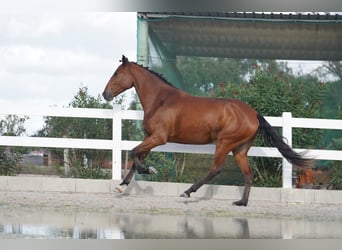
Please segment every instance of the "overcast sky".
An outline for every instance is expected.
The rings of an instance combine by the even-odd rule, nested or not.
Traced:
[[[123,53],[132,61],[136,61],[136,13],[104,12],[100,13],[88,12],[54,12],[50,13],[30,12],[15,12],[13,13],[0,13],[0,106],[18,106],[47,107],[55,105],[62,107],[67,105],[82,84],[88,87],[91,95],[96,96],[102,92],[108,80],[118,65]]]

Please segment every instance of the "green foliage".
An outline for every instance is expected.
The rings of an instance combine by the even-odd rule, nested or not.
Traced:
[[[152,152],[145,158],[144,163],[144,167],[154,167],[157,171],[157,173],[152,175],[147,176],[144,178],[148,178],[153,181],[160,181],[164,182],[175,181],[176,177],[176,169],[172,154],[168,153],[160,152]]]
[[[75,118],[53,117],[45,117],[45,126],[38,134],[42,136],[59,137],[64,137],[100,139],[108,139],[112,137],[112,133],[111,122],[109,119]],[[103,102],[101,97],[99,96],[96,98],[89,95],[87,87],[80,87],[80,88],[69,105],[69,107],[78,108],[92,108],[107,109],[111,109],[112,107],[109,103]]]
[[[323,105],[322,105],[320,110],[322,117],[327,118],[334,119],[338,119],[336,118],[342,119],[342,99],[341,95],[342,91],[342,80],[338,80],[340,81],[332,82],[328,82],[326,88],[326,94],[323,101]]]
[[[73,165],[73,174],[75,178],[92,179],[110,179],[111,177],[111,173],[97,166],[94,166],[94,167],[91,165],[87,167],[83,166],[80,161],[76,161]]]
[[[137,140],[135,141],[143,140],[144,136],[144,132],[143,125],[142,121],[138,120],[123,120],[122,139],[125,140]],[[129,109],[133,110],[137,110],[137,103],[134,101],[130,103]]]
[[[337,189],[342,190],[342,161],[334,161],[330,163],[330,168],[332,171],[331,179],[329,184],[329,188],[333,189]],[[340,138],[332,139],[332,141],[330,145],[329,146],[330,149],[338,150],[342,150],[342,137]]]
[[[5,119],[0,120],[0,134],[6,136],[19,136],[25,133],[26,131],[24,124],[29,118],[30,117],[24,116],[25,117],[20,117],[16,115],[7,115],[5,118]]]
[[[331,180],[330,180],[329,184],[329,188],[333,189],[342,190],[342,164],[339,162],[337,162],[333,164],[331,168],[332,172]]]
[[[13,152],[5,151],[1,153],[0,158],[0,175],[9,176],[15,175],[19,173],[20,169],[20,167],[19,163],[21,159],[21,154],[18,152]]]
[[[24,151],[23,148],[17,147],[0,147],[0,175],[10,176],[18,174],[20,170],[20,166],[19,164],[21,160],[21,156]],[[19,136],[26,132],[24,125],[25,121],[29,119],[28,117],[19,117],[15,115],[9,115],[5,117],[5,119],[0,121],[0,134],[6,136]]]
[[[318,117],[319,113],[319,108],[324,95],[324,84],[322,84],[315,79],[310,77],[295,77],[279,68],[277,72],[273,72],[267,69],[256,66],[257,67],[249,83],[241,84],[233,84],[228,82],[227,84],[221,84],[214,91],[215,96],[220,97],[238,99],[250,105],[260,113],[264,115],[273,116],[280,116],[284,112],[292,112],[293,116],[298,117]]]
[[[38,136],[55,137],[79,138],[98,139],[112,139],[112,123],[110,119],[74,118],[52,117],[45,117],[45,124],[42,130],[38,132]],[[111,157],[110,151],[105,150],[74,149],[70,152],[68,161],[75,175],[78,177],[88,176],[90,178],[101,177],[100,171],[101,165],[104,160]],[[88,108],[111,109],[112,107],[109,103],[103,102],[101,97],[99,96],[95,98],[89,95],[87,87],[80,87],[78,91],[69,105],[69,107],[80,108]],[[63,149],[52,149],[51,151],[63,162],[64,160]],[[89,169],[82,169],[78,166],[84,166],[83,162],[84,156],[88,161]],[[120,99],[115,101],[120,104],[123,100]]]
[[[261,157],[257,158],[251,158],[250,161],[251,166],[253,170],[254,176],[254,184],[255,186],[266,187],[281,187],[282,185],[282,171],[280,163],[281,163],[281,160],[277,159],[269,158],[264,158]]]
[[[16,115],[7,115],[4,120],[1,120],[0,123],[0,133],[1,135],[12,136],[19,136],[25,133],[26,131],[24,124],[29,118],[30,117],[24,116],[25,117],[20,117]]]
[[[323,103],[320,109],[321,113],[321,117],[331,119],[342,119],[342,80],[334,82],[328,82],[326,85],[326,95],[324,98]],[[321,146],[322,148],[327,147],[334,149],[331,143],[333,139],[342,138],[342,130],[328,130],[324,133],[324,137]]]

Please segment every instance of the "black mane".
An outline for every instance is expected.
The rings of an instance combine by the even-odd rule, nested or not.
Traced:
[[[164,76],[152,70],[148,67],[146,67],[137,63],[133,62],[136,65],[142,68],[147,70],[151,73],[159,78],[166,84],[172,87],[177,88],[165,78],[164,77]]]

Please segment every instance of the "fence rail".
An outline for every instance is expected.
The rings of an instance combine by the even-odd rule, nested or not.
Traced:
[[[125,110],[121,110],[121,105],[114,105],[113,109],[95,109],[73,108],[59,108],[55,107],[47,108],[43,108],[37,107],[36,109],[28,108],[0,107],[0,114],[5,114],[32,116],[50,116],[61,117],[84,118],[112,119],[113,128],[112,140],[66,138],[34,137],[24,137],[0,136],[0,145],[7,146],[43,147],[52,148],[70,148],[99,149],[112,150],[112,179],[121,179],[121,150],[130,150],[141,142],[139,141],[129,141],[121,139],[122,120],[143,120],[143,111]],[[290,112],[284,112],[282,117],[265,117],[272,126],[278,127],[282,127],[282,135],[286,138],[289,145],[292,146],[292,128],[329,129],[342,130],[342,120],[301,118],[293,118]],[[213,154],[216,146],[212,144],[204,145],[188,145],[173,143],[167,143],[167,144],[157,147],[152,151],[169,152],[176,152],[206,154]],[[318,160],[342,160],[342,151],[334,150],[308,149],[294,149],[295,151],[300,152],[308,151],[308,156],[313,157]],[[249,156],[276,157],[282,158],[282,156],[276,148],[268,147],[252,147],[248,154]],[[292,167],[284,158],[283,160],[283,187],[287,188],[292,187]]]

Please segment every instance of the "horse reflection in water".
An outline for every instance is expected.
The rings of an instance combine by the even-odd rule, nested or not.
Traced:
[[[244,218],[234,218],[232,221],[234,226],[234,230],[232,230],[231,235],[225,235],[220,234],[216,235],[216,229],[214,225],[211,220],[206,219],[208,218],[203,218],[202,221],[198,218],[197,222],[202,222],[202,226],[203,232],[201,233],[199,232],[198,227],[200,223],[198,224],[194,223],[190,223],[186,217],[185,221],[182,226],[184,233],[185,238],[191,239],[200,238],[215,238],[219,237],[226,238],[249,239],[250,239],[250,232],[249,228],[248,219]]]
[[[255,139],[258,132],[261,132],[270,145],[277,147],[281,154],[292,164],[304,167],[312,165],[312,161],[293,151],[283,140],[265,119],[264,117],[251,107],[241,101],[233,99],[213,98],[196,97],[174,87],[162,77],[156,73],[135,63],[129,61],[126,57],[122,56],[121,65],[117,68],[107,84],[103,93],[105,100],[110,101],[116,96],[128,89],[134,87],[141,102],[144,112],[143,124],[146,135],[142,143],[132,150],[133,166],[120,185],[115,190],[121,193],[129,184],[135,172],[146,174],[155,173],[155,169],[142,167],[141,162],[154,147],[170,142],[186,144],[203,144],[216,143],[214,161],[209,172],[206,176],[195,183],[180,196],[189,197],[192,192],[196,192],[199,188],[220,173],[224,165],[228,152],[232,153],[244,176],[244,190],[241,200],[234,202],[234,205],[247,206],[252,180],[252,171],[248,161],[247,154]]]

